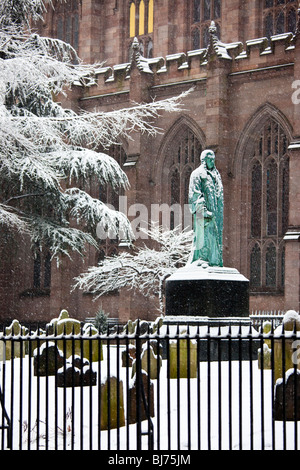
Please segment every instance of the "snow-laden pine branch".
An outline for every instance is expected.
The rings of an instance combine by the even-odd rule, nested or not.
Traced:
[[[106,154],[88,149],[74,148],[70,147],[65,149],[65,151],[53,151],[50,156],[55,165],[68,180],[69,184],[73,181],[77,182],[82,178],[87,179],[93,176],[97,178],[100,185],[110,184],[115,190],[120,188],[127,189],[129,186],[127,175],[123,171],[115,159]]]
[[[75,279],[75,287],[85,292],[93,293],[96,299],[103,295],[116,289],[127,288],[137,290],[148,296],[159,296],[160,311],[163,312],[164,284],[166,279],[181,266],[186,264],[190,255],[193,233],[192,231],[183,231],[178,228],[171,230],[165,230],[161,227],[155,226],[150,229],[143,230],[149,239],[151,246],[144,245],[135,247],[131,252],[125,252],[121,253],[117,256],[106,257],[98,266],[91,267]]]
[[[52,5],[52,0],[1,0],[0,7],[0,25],[1,29],[4,27],[9,27],[14,26],[14,28],[20,27],[22,25],[29,26],[30,21],[31,19],[35,21],[42,19],[42,16],[45,12],[46,3]]]
[[[98,224],[100,224],[105,228],[109,228],[112,233],[117,234],[122,233],[122,238],[129,240],[134,240],[134,235],[130,225],[125,215],[121,212],[119,212],[105,204],[98,199],[93,198],[84,191],[77,188],[66,189],[64,196],[65,196],[65,201],[70,211],[70,216],[80,222],[84,222],[91,231],[93,227],[97,229]]]
[[[87,146],[92,149],[96,149],[100,147],[109,148],[112,144],[119,143],[121,137],[131,138],[133,132],[146,133],[153,136],[162,131],[159,127],[155,126],[155,119],[163,112],[178,112],[181,108],[181,104],[188,92],[184,92],[179,96],[143,104],[108,112],[82,112],[78,114],[72,111],[63,109],[56,105],[56,109],[50,114],[41,116],[18,107],[12,107],[12,112],[8,117],[4,112],[0,118],[7,121],[6,128],[13,128],[17,130],[16,138],[20,139],[20,144],[24,146],[26,142],[21,139],[26,136],[29,151],[32,141],[37,141],[41,149],[50,147],[66,148],[69,141],[75,146]],[[66,142],[66,135],[69,140]]]
[[[26,221],[23,220],[23,218],[14,213],[9,206],[2,204],[0,204],[0,228],[2,224],[4,226],[9,230],[15,230],[25,232],[27,232],[27,226]]]
[[[59,262],[59,257],[63,254],[70,258],[70,252],[74,251],[81,255],[84,253],[87,244],[93,245],[97,249],[97,243],[91,235],[79,229],[72,227],[66,227],[45,218],[34,217],[29,221],[30,225],[32,242],[37,246],[41,244],[45,245],[52,255],[52,258],[56,258]]]

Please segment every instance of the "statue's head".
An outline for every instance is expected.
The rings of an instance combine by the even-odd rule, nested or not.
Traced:
[[[209,150],[206,150],[202,151],[200,158],[201,164],[205,164],[206,167],[210,170],[212,170],[215,166],[215,155],[213,151],[208,149]]]

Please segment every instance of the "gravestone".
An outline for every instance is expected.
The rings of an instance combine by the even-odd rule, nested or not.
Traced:
[[[27,335],[28,331],[25,327],[20,324],[18,320],[14,319],[10,325],[10,326],[6,327],[4,331],[4,336],[12,336],[17,338],[12,340],[6,339],[5,341],[0,339],[0,360],[9,360],[13,358],[24,357],[28,350],[28,341],[19,339],[16,337]]]
[[[64,335],[67,337],[63,339],[57,339],[57,344],[60,350],[64,353],[67,358],[74,354],[79,356],[82,354],[87,359],[93,362],[103,359],[102,343],[99,348],[99,341],[91,339],[93,336],[98,335],[98,330],[91,324],[86,324],[81,330],[81,324],[79,320],[70,317],[67,310],[62,310],[58,318],[52,319],[50,323],[46,325],[46,330],[48,335]],[[82,339],[76,339],[71,336],[81,335]],[[70,338],[67,338],[69,334]]]
[[[258,348],[257,352],[258,356],[258,365],[259,369],[263,368],[264,369],[271,369],[272,365],[272,359],[271,340],[269,339],[264,339],[264,340],[262,348]],[[263,322],[263,327],[262,331],[263,335],[266,335],[272,331],[272,326],[271,322],[267,321]]]
[[[127,346],[125,350],[122,350],[122,356],[121,354],[122,362],[122,367],[131,367],[136,357],[136,349],[134,345],[133,344],[129,344],[128,347]]]
[[[282,325],[277,327],[274,333],[274,383],[278,379],[284,377],[286,371],[295,367],[295,366],[300,370],[300,364],[297,352],[297,345],[296,336],[293,337],[293,332],[297,335],[300,331],[300,316],[295,310],[289,310],[284,314]]]
[[[69,335],[79,335],[81,332],[81,324],[78,320],[71,318],[66,310],[62,310],[58,319],[53,320],[52,322],[54,333],[59,336],[62,335],[68,336]],[[69,339],[65,338],[57,341],[57,345],[67,358],[73,354],[80,355],[81,349],[81,341],[79,340]]]
[[[74,356],[67,361],[57,372],[57,387],[70,387],[91,386],[96,385],[97,377],[96,372],[92,370],[91,366],[88,360],[79,356]]]
[[[140,356],[141,369],[147,373],[151,379],[157,379],[160,369],[162,365],[162,359],[161,355],[157,353],[158,349],[153,346],[152,343],[157,343],[153,341],[154,342],[144,343],[142,346],[142,350]],[[136,373],[136,358],[132,362],[132,378]],[[136,356],[136,351],[134,355]]]
[[[123,392],[123,382],[115,377],[106,377],[102,379],[100,391],[100,419],[101,423],[100,427],[102,431],[103,430],[112,429],[121,427],[125,425],[124,401]]]
[[[45,376],[56,375],[57,371],[64,363],[64,356],[55,343],[51,342],[46,342],[39,348],[34,350],[33,357],[34,355],[34,376]]]
[[[262,348],[259,348],[257,354],[258,352],[258,368],[261,369],[261,368],[266,369],[271,369],[272,366],[271,361],[272,356],[272,352],[267,343],[264,343]]]
[[[137,375],[135,374],[130,383],[129,391],[128,395],[129,405],[128,424],[132,424],[137,422],[138,412],[137,406],[139,406],[139,416],[141,421],[142,421],[154,416],[154,388],[153,383],[148,376],[148,374],[143,370],[141,370],[140,378],[141,382],[141,386],[144,390],[147,407],[147,410],[145,408],[142,396],[142,389],[138,395],[137,386]]]
[[[103,352],[102,341],[100,344],[98,339],[93,340],[92,337],[98,335],[98,330],[94,326],[90,324],[86,324],[83,328],[83,334],[84,338],[82,341],[83,357],[93,362],[97,362],[99,360],[103,360]]]
[[[169,378],[173,379],[174,378],[178,379],[181,378],[197,378],[197,344],[195,340],[183,339],[178,338],[177,340],[171,340],[169,344]]]
[[[300,421],[300,371],[297,369],[289,369],[285,376],[285,383],[283,378],[276,381],[275,387],[274,410],[274,416],[275,420]]]

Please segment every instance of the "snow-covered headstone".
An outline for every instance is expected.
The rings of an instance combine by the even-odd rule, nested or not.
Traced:
[[[169,374],[170,378],[197,378],[197,344],[195,340],[184,339],[178,338],[178,339],[170,341],[169,346]]]

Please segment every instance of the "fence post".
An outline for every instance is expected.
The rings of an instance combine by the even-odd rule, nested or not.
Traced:
[[[140,328],[140,324],[138,319],[136,330],[136,399],[137,403],[136,404],[136,411],[137,427],[136,431],[137,435],[137,450],[140,451],[141,449],[141,407],[140,409],[141,403],[141,384],[142,380],[141,375],[141,351]]]

